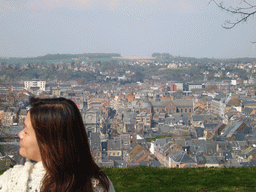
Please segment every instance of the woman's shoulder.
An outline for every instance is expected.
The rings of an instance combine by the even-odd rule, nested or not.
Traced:
[[[1,175],[0,176],[0,189],[2,189],[2,191],[6,191],[4,189],[12,185],[13,183],[14,182],[21,181],[25,179],[26,180],[28,175],[29,175],[30,170],[33,165],[33,163],[29,162],[27,162],[23,165],[19,164],[14,166],[13,168],[10,168]]]
[[[31,166],[30,165],[29,163],[26,165],[27,164],[23,165],[19,165],[21,164],[16,165],[12,168],[10,168],[1,175],[0,176],[0,187],[1,191],[5,191],[4,189],[8,187],[10,182],[15,178],[12,177],[17,177],[17,178],[19,177],[21,172],[25,169]]]
[[[0,176],[1,179],[0,180],[1,182],[3,178],[9,177],[12,173],[16,173],[22,170],[22,168],[23,170],[25,166],[23,165],[18,164],[18,165],[13,166],[15,167],[10,168],[7,170],[1,175]]]

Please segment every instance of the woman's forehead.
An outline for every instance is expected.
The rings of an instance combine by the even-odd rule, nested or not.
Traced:
[[[30,112],[28,112],[24,122],[26,125],[31,122],[30,119]]]

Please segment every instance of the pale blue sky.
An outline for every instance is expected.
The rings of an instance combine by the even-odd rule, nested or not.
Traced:
[[[221,26],[226,19],[235,19],[237,18],[221,10],[214,3],[208,4],[210,0],[72,0],[0,0],[0,57],[27,57],[41,56],[46,54],[67,53],[119,53],[123,56],[151,56],[153,52],[169,53],[175,56],[204,57],[226,58],[247,57],[256,57],[256,49],[249,41],[256,41],[256,30],[255,19],[250,18],[246,24],[241,24],[230,30],[224,29]],[[232,2],[231,0],[226,0],[225,3]]]

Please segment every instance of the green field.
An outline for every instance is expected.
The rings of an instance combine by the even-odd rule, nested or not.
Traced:
[[[199,191],[210,192],[216,191],[225,192],[245,192],[256,191],[256,167],[230,168],[186,168],[182,169],[176,168],[155,168],[151,167],[141,166],[142,167],[124,168],[126,169],[116,168],[103,168],[103,170],[108,176],[112,182],[115,188],[116,192],[170,192],[168,191],[181,192]]]
[[[43,56],[33,57],[21,58],[16,57],[6,58],[1,58],[0,56],[0,63],[11,64],[21,64],[21,65],[29,63],[39,63],[39,64],[43,63],[50,64],[54,62],[70,62],[68,63],[79,61],[106,61],[115,60],[115,59],[111,57],[119,57],[122,55],[115,53],[86,53],[82,54],[48,54]]]
[[[115,188],[117,192],[140,192],[177,191],[183,192],[188,191],[232,191],[241,192],[256,191],[256,167],[250,168],[188,168],[184,169],[174,168],[171,169],[167,168],[137,167],[133,168],[127,168],[123,169],[117,168],[108,168],[103,169],[113,183]]]
[[[43,63],[50,64],[56,62],[64,62],[62,63],[68,62],[66,63],[76,62],[77,60],[68,59],[63,59],[47,60],[30,59],[0,59],[0,63],[5,62],[3,63],[10,64],[19,64],[23,65],[29,63],[40,63],[38,64]],[[117,60],[110,57],[105,57],[107,58],[94,58],[83,60],[78,60],[79,61],[86,61],[84,62],[91,61],[99,61],[103,62],[106,61]]]

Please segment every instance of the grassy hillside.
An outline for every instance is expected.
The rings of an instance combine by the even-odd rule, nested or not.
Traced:
[[[115,188],[117,192],[140,192],[179,191],[208,191],[237,191],[241,192],[256,191],[256,167],[250,168],[194,168],[180,169],[176,168],[172,169],[164,168],[140,167],[136,167],[132,168],[121,169],[117,168],[105,168],[103,169],[113,183]]]
[[[175,168],[171,169],[165,168],[157,168],[147,167],[141,166],[143,167],[138,167],[122,169],[118,168],[103,168],[104,171],[108,176],[112,182],[115,188],[116,192],[166,192],[170,191],[179,192],[201,191],[208,192],[212,191],[241,192],[245,192],[256,191],[256,167],[250,168],[193,168],[181,169]]]

